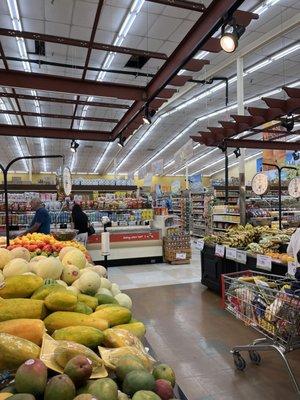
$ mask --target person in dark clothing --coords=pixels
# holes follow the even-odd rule
[[[72,220],[74,227],[74,229],[78,230],[78,234],[87,233],[88,231],[89,223],[87,215],[83,212],[81,206],[77,204],[75,204],[72,209]]]
[[[29,229],[22,233],[22,235],[24,235],[28,233],[39,232],[37,233],[49,234],[50,232],[51,219],[50,216],[48,212],[39,198],[33,198],[30,203],[32,210],[36,211],[33,219],[30,225]]]

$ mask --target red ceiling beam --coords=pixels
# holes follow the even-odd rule
[[[0,28],[0,35],[13,38],[20,37],[25,39],[48,42],[65,45],[78,47],[85,48],[89,48],[89,41],[75,39],[57,36],[25,31],[20,31],[9,29]],[[162,53],[136,49],[124,47],[101,43],[93,43],[92,49],[97,50],[109,52],[113,52],[130,55],[143,56],[151,58],[166,60],[168,58],[166,54]]]
[[[76,99],[71,99],[59,98],[44,96],[36,96],[14,93],[0,92],[0,98],[9,98],[25,100],[30,100],[32,101],[37,100],[41,102],[63,103],[64,104],[76,104]],[[112,108],[115,109],[129,109],[130,107],[125,104],[114,103],[96,102],[98,101],[89,102],[82,100],[77,103],[80,105],[87,105],[90,107]],[[167,100],[161,100],[164,102]]]
[[[6,110],[0,110],[0,114],[20,115],[21,116],[39,117],[50,118],[59,119],[57,118],[63,119],[67,119],[69,120],[73,118],[76,120],[81,120],[93,122],[118,123],[118,119],[114,119],[97,117],[85,117],[69,115],[55,114],[46,113],[26,112],[22,111]]]
[[[100,96],[134,100],[141,100],[145,98],[145,89],[138,86],[103,82],[99,82],[88,80],[83,81],[80,79],[58,76],[47,74],[31,73],[16,71],[6,71],[0,68],[0,85],[5,86],[59,92],[95,96]]]
[[[186,63],[184,67],[184,69],[185,69],[192,72],[198,72],[206,65],[210,64],[210,61],[206,60],[191,59],[191,60]]]
[[[188,10],[200,12],[204,12],[206,8],[203,4],[194,2],[195,1],[177,0],[147,0],[147,1],[164,5],[169,6],[175,7]]]
[[[37,127],[33,126],[8,125],[4,124],[0,124],[0,136],[8,136],[31,137],[43,138],[58,139],[76,140],[97,141],[111,141],[111,137],[110,132],[104,131],[105,132],[90,130],[74,130],[58,128]]]
[[[300,142],[268,141],[259,140],[241,139],[226,139],[226,143],[228,147],[253,148],[251,149],[264,149],[285,150],[300,150]]]
[[[213,0],[205,11],[171,55],[149,83],[146,89],[147,97],[150,101],[159,96],[159,92],[167,85],[190,60],[205,44],[219,28],[222,24],[224,15],[232,13],[243,3],[243,0]],[[135,102],[130,109],[124,116],[114,129],[113,134],[114,138],[121,134],[128,124],[130,124],[143,110],[146,102]]]

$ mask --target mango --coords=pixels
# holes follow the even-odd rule
[[[165,364],[158,364],[153,370],[153,375],[156,380],[159,379],[163,379],[168,381],[171,383],[172,387],[174,387],[176,379],[175,373],[174,371],[169,365]]]
[[[16,373],[15,378],[15,384],[16,388],[19,393],[29,393],[38,396],[43,394],[47,383],[47,368],[41,360],[37,359],[29,359],[19,367]]]
[[[61,374],[62,375],[57,375],[50,379],[47,384],[44,395],[44,400],[73,400],[76,394],[74,383],[72,381],[67,375]]]
[[[90,377],[92,373],[92,362],[86,357],[82,355],[79,355],[69,360],[64,369],[64,374],[68,375],[71,380],[72,380],[76,387],[79,387],[85,384],[86,382]]]
[[[11,298],[23,298],[30,297],[34,291],[43,285],[43,278],[33,275],[17,275],[15,276],[10,276],[5,279],[4,284],[0,288],[0,297],[8,299]]]
[[[88,392],[97,398],[103,400],[118,400],[118,387],[117,385],[112,379],[108,378],[104,378],[97,380],[89,386],[88,391]]]
[[[132,396],[137,392],[141,390],[154,391],[155,389],[155,380],[151,373],[141,370],[136,370],[129,372],[125,377],[122,387],[122,391],[127,394],[131,396]]]

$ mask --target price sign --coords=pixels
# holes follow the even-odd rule
[[[224,257],[225,251],[225,246],[217,244],[216,243],[215,250],[215,255],[219,257]]]
[[[295,276],[297,267],[298,267],[297,263],[294,261],[290,262],[288,262],[288,274],[294,276]]]
[[[197,249],[201,251],[203,250],[204,246],[204,240],[200,240],[202,239],[196,241],[196,247],[195,245],[196,249]]]
[[[237,250],[236,253],[236,259],[239,263],[244,264],[248,263],[247,262],[247,252],[242,250]]]
[[[226,259],[235,260],[236,260],[236,256],[237,250],[235,248],[231,248],[227,247],[226,250]]]
[[[185,260],[186,258],[186,253],[176,253],[176,259],[181,260]]]
[[[268,256],[258,254],[257,257],[257,268],[259,268],[267,271],[271,271],[272,267],[272,258]]]

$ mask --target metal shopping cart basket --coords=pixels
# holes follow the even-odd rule
[[[251,360],[254,364],[259,365],[261,361],[259,351],[263,351],[272,350],[277,352],[281,357],[287,369],[293,384],[298,394],[300,394],[300,388],[297,382],[294,374],[285,354],[300,347],[300,291],[293,291],[293,285],[296,281],[291,278],[262,273],[251,271],[242,271],[222,275],[222,299],[223,307],[237,318],[264,335],[263,338],[256,339],[253,343],[248,345],[236,346],[231,350],[236,368],[241,371],[245,369],[246,365],[245,359],[241,356],[240,352],[247,351]]]

